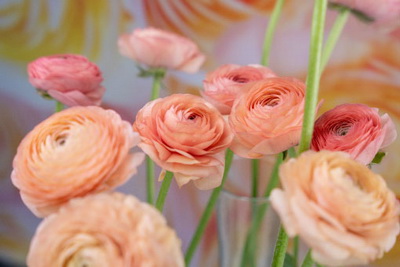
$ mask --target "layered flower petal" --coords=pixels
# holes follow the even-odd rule
[[[166,267],[172,266],[181,267],[185,266],[181,249],[181,243],[173,229],[168,226],[164,217],[153,207],[140,201],[134,197],[116,193],[102,193],[72,200],[56,213],[44,219],[38,228],[32,240],[27,259],[28,266],[32,267],[53,266],[113,266],[117,267],[136,266],[143,266]]]
[[[242,95],[235,101],[229,118],[229,122],[235,137],[232,144],[231,149],[240,156],[248,158],[260,158],[264,156],[279,153],[293,146],[297,145],[300,139],[304,108],[305,84],[302,82],[293,78],[281,77],[273,77],[247,84]]]
[[[221,183],[224,166],[224,156],[225,150],[230,144],[232,140],[232,134],[227,124],[217,109],[200,97],[188,94],[177,94],[152,101],[145,105],[138,113],[133,128],[141,135],[141,142],[139,145],[145,153],[161,167],[166,170],[173,172],[178,183],[181,186],[192,180],[195,181],[196,186],[201,189],[210,189],[216,187]]]
[[[228,115],[230,112],[233,104],[238,95],[242,92],[244,85],[250,82],[261,80],[267,78],[276,76],[270,69],[260,65],[251,65],[243,66],[232,64],[226,64],[228,65],[223,65],[212,72],[208,73],[203,83],[204,89],[201,93],[205,99],[217,107],[220,112],[224,115]]]
[[[394,124],[388,115],[379,116],[378,110],[362,104],[344,104],[338,106],[333,109],[326,112],[316,120],[311,147],[315,151],[323,150],[340,151],[349,153],[352,158],[363,164],[369,164],[373,159],[379,150],[386,147],[396,139],[397,135],[396,129]]]
[[[56,55],[41,57],[28,64],[28,73],[30,83],[40,91],[43,91],[55,99],[68,106],[79,106],[100,105],[105,89],[101,85],[103,78],[101,72],[97,66],[85,57],[80,55],[66,54],[61,55]]]
[[[283,189],[274,189],[271,195],[271,201],[272,205],[279,215],[288,235],[293,237],[299,235],[306,244],[312,248],[312,256],[317,262],[330,266],[342,266],[366,264],[380,257],[392,247],[400,230],[399,219],[400,205],[393,192],[389,190],[383,178],[373,172],[365,166],[351,159],[348,154],[341,152],[322,151],[318,152],[309,151],[302,154],[296,159],[291,159],[280,167],[279,173]]]
[[[205,57],[199,50],[196,44],[189,39],[171,32],[161,30],[155,28],[150,27],[142,29],[136,29],[130,34],[125,34],[121,35],[118,41],[118,44],[121,54],[130,58],[142,64],[155,68],[159,67],[178,70],[191,73],[197,72],[203,63],[204,63]]]
[[[54,212],[62,205],[72,198],[83,196],[92,193],[108,190],[122,184],[134,174],[138,165],[144,160],[144,153],[131,153],[130,149],[139,143],[140,139],[139,135],[133,131],[129,123],[122,120],[118,114],[111,110],[105,110],[98,107],[91,106],[89,107],[73,107],[53,115],[36,126],[21,142],[13,162],[12,182],[20,191],[21,196],[24,202],[35,215],[42,217]]]

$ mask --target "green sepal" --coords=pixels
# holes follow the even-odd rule
[[[53,100],[53,97],[52,97],[47,93],[48,92],[41,89],[37,88],[36,89],[37,93],[42,97],[45,99],[49,100]]]
[[[386,153],[384,152],[378,152],[375,156],[371,163],[376,164],[380,164],[383,158],[385,157]]]
[[[139,65],[137,65],[139,72],[138,76],[141,77],[153,77],[157,75],[161,75],[163,77],[165,73],[165,69],[163,68],[148,68],[148,69],[143,67]]]

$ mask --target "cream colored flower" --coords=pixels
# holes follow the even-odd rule
[[[90,107],[73,107],[53,115],[36,126],[21,142],[13,162],[12,182],[19,189],[23,201],[35,215],[43,217],[57,210],[60,206],[72,198],[79,197],[92,193],[108,190],[122,184],[134,174],[138,165],[144,160],[144,153],[131,153],[130,149],[137,145],[140,140],[138,134],[133,131],[129,123],[122,120],[118,114],[111,110],[105,110],[99,107],[92,106]]]
[[[165,219],[156,209],[149,205],[141,202],[133,196],[128,196],[118,193],[103,193],[72,200],[57,212],[46,218],[39,226],[33,238],[27,258],[28,267],[79,267],[83,266],[92,267],[179,267],[184,266],[183,256],[181,250],[181,243],[173,230],[167,224]]]
[[[365,166],[351,159],[348,154],[341,152],[322,151],[318,152],[309,151],[302,154],[299,158],[290,160],[281,166],[280,174],[283,190],[275,189],[271,195],[271,203],[280,216],[286,231],[290,237],[299,235],[312,250],[312,256],[317,262],[330,266],[365,264],[383,256],[383,254],[391,249],[399,232],[399,220],[400,206],[393,192],[388,189],[382,177],[374,173]]]

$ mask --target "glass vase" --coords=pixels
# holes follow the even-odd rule
[[[266,266],[270,266],[272,259],[276,240],[279,229],[279,218],[270,205],[268,198],[260,197],[255,198],[244,196],[240,196],[222,189],[218,202],[217,209],[220,267],[253,266],[251,267]]]

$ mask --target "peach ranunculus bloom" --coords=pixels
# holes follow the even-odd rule
[[[205,190],[215,188],[221,184],[224,168],[224,156],[226,148],[230,145],[233,137],[228,125],[223,118],[217,109],[200,97],[188,94],[176,94],[163,98],[157,99],[146,104],[138,113],[133,128],[141,135],[141,141],[138,146],[154,161],[165,170],[173,172],[179,187],[193,180],[195,184],[199,189]]]
[[[308,151],[296,159],[291,159],[280,167],[279,173],[283,189],[274,189],[270,197],[272,205],[279,215],[287,233],[291,237],[298,235],[312,250],[312,256],[316,262],[330,266],[364,265],[382,256],[394,246],[400,228],[399,221],[400,205],[394,193],[389,190],[383,178],[371,171],[368,167],[357,162],[350,158],[348,154],[341,152],[322,151],[318,152]]]
[[[131,153],[130,149],[139,143],[140,139],[139,135],[133,131],[129,123],[122,120],[118,114],[111,110],[107,110],[94,106],[88,107],[73,107],[52,115],[34,128],[21,142],[13,161],[13,170],[11,176],[13,184],[20,190],[22,200],[35,215],[42,217],[54,212],[71,198],[80,197],[88,194],[112,189],[123,183],[136,173],[137,167],[144,159],[144,153]]]
[[[156,68],[164,68],[177,70],[192,73],[197,72],[205,60],[205,56],[200,52],[198,47],[194,42],[187,38],[174,33],[150,27],[142,29],[136,29],[130,34],[124,34],[119,37],[118,43],[119,49],[121,54],[149,67]]]
[[[96,64],[92,63],[85,56],[70,54],[62,54],[60,55],[55,55],[42,57],[35,60],[28,64],[28,74],[30,83],[40,91],[51,96],[51,97],[68,106],[81,106],[100,105],[105,89],[101,85],[103,78],[101,72]]]
[[[400,26],[400,0],[330,0],[331,3],[338,4],[345,6],[355,11],[360,12],[368,17],[378,24],[384,24],[390,27],[395,27]]]
[[[37,229],[30,246],[27,261],[29,267],[57,266],[74,266],[123,267],[145,266],[152,267],[184,267],[184,262],[181,247],[181,243],[174,230],[170,228],[161,213],[153,207],[140,201],[132,196],[119,193],[102,193],[72,200],[57,212],[44,219]]]
[[[305,84],[297,79],[285,77],[273,77],[247,84],[243,94],[235,101],[229,116],[229,122],[235,137],[232,143],[231,148],[235,154],[247,158],[261,158],[265,155],[270,155],[282,152],[293,146],[297,145],[300,139],[304,108],[305,88]]]
[[[317,151],[322,150],[341,151],[349,153],[353,159],[365,165],[371,163],[378,151],[383,148],[388,146],[396,139],[397,135],[395,125],[387,113],[379,117],[378,109],[369,107],[362,104],[344,104],[338,106],[333,109],[326,112],[318,118],[315,124],[312,142],[311,143],[311,149]]]
[[[250,82],[256,81],[271,77],[276,77],[276,75],[268,68],[261,65],[250,65],[244,66],[232,64],[226,64],[207,74],[206,78],[203,82],[204,89],[201,93],[205,99],[217,107],[220,112],[224,115],[228,115],[230,112],[235,99],[240,93],[244,85]]]

